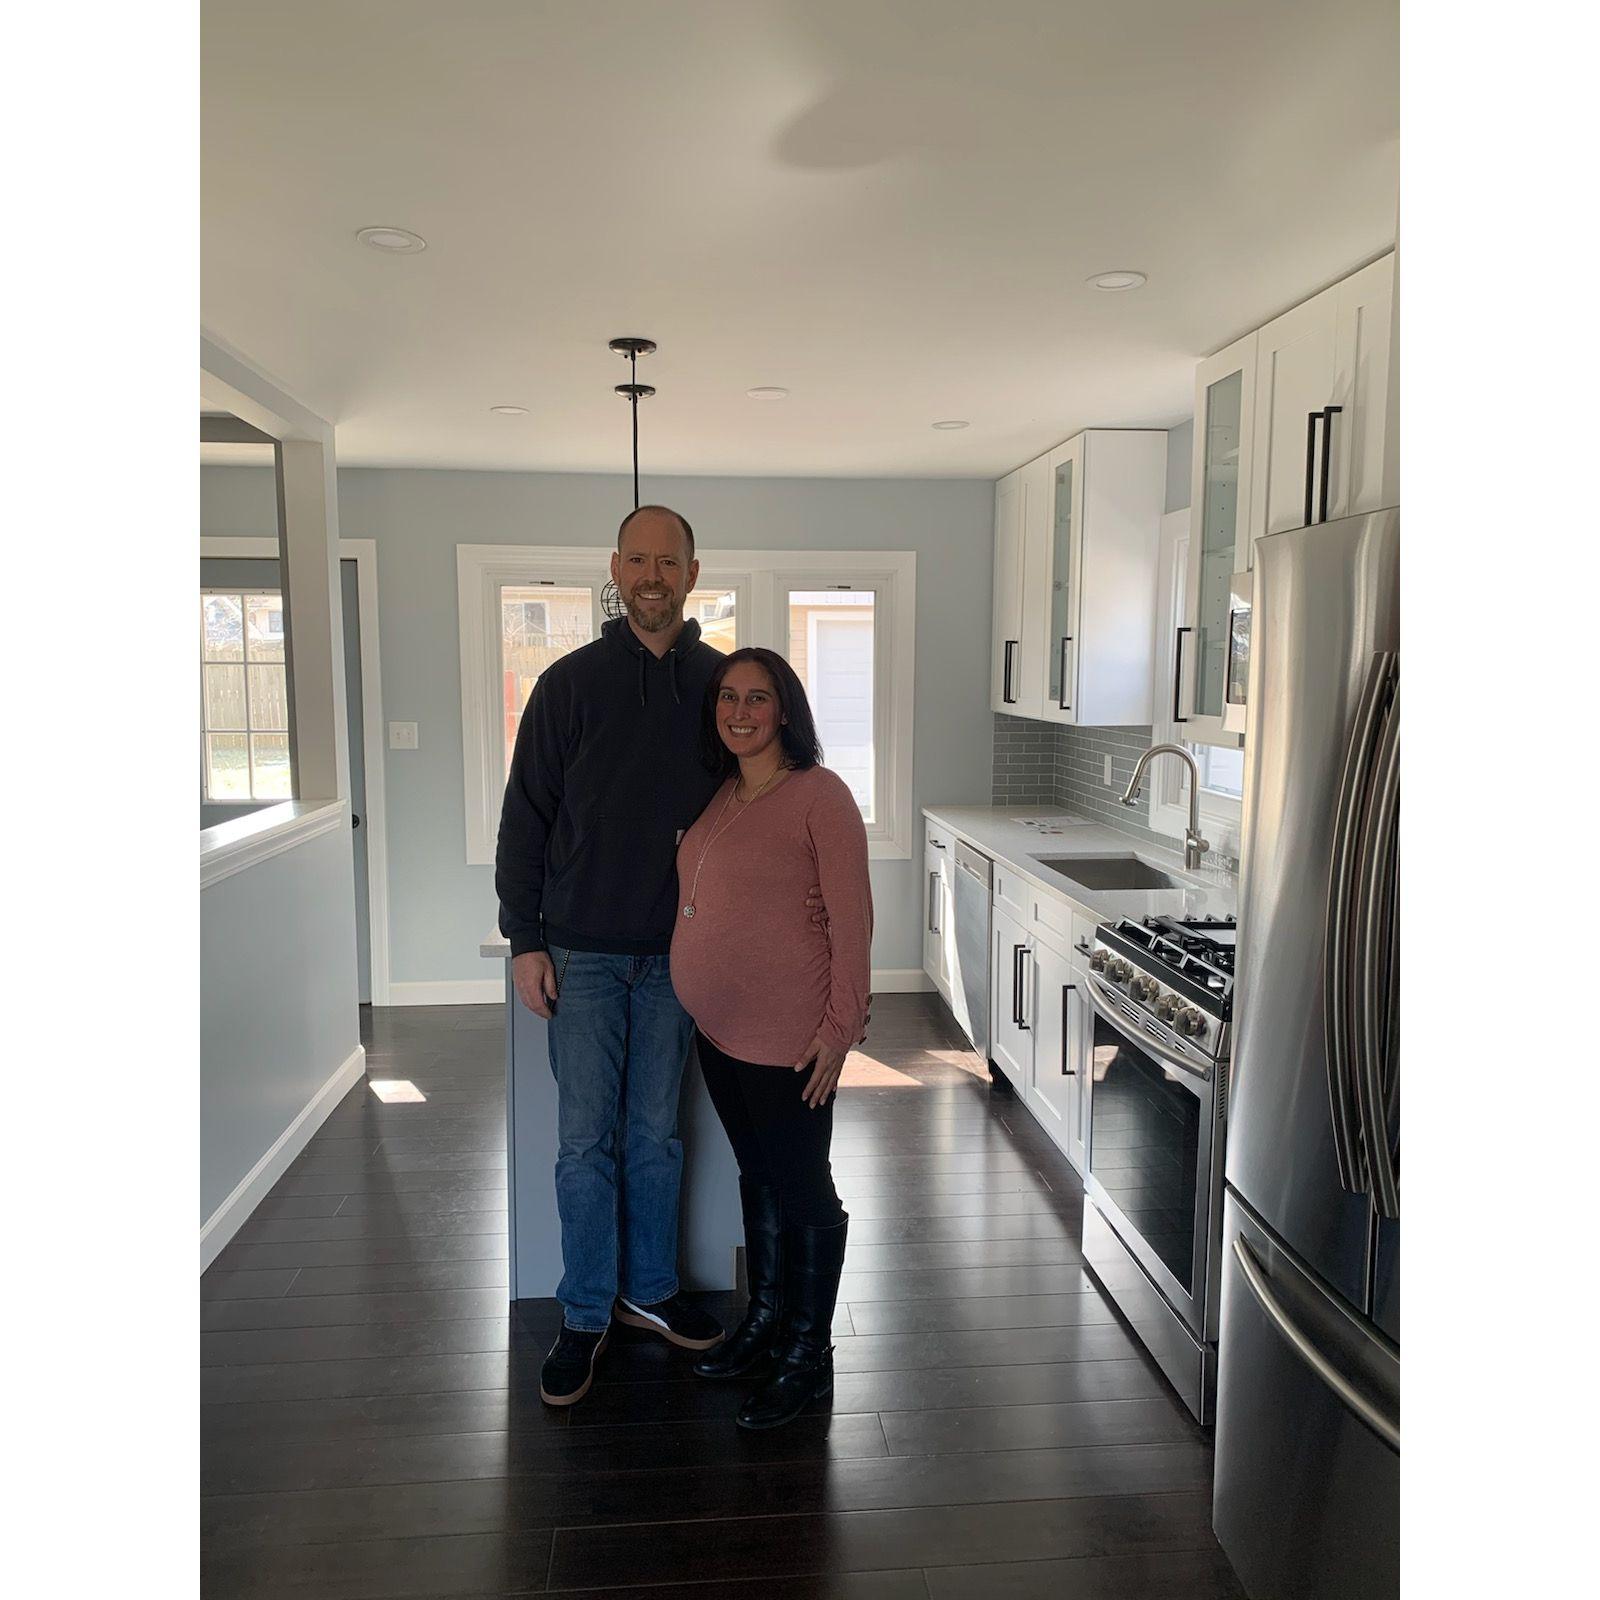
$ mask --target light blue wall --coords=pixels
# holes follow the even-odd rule
[[[491,868],[466,865],[455,546],[464,543],[612,545],[617,520],[632,502],[626,477],[417,470],[340,469],[339,519],[342,536],[377,540],[384,716],[419,724],[419,750],[385,752],[393,982],[496,978],[476,948],[496,920]],[[874,966],[891,969],[921,968],[920,806],[933,803],[988,803],[992,751],[988,655],[992,573],[992,485],[986,480],[644,479],[641,498],[673,505],[691,519],[703,556],[718,548],[912,549],[918,553],[913,802],[917,812],[911,861],[875,861],[872,870],[877,915]],[[267,468],[211,468],[202,470],[202,531],[209,535],[260,536],[276,526],[272,476]]]
[[[347,831],[340,826],[204,889],[201,896],[201,1223],[205,1223],[353,1052],[359,1043],[356,995],[353,872]]]

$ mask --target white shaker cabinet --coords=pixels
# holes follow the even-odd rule
[[[1031,978],[1028,1014],[1033,1018],[1031,1070],[1026,1080],[1026,1105],[1081,1174],[1084,1166],[1084,1096],[1082,1077],[1087,1050],[1085,1030],[1087,1015],[1084,982],[1077,964],[1045,941],[1034,939],[1028,967]]]
[[[995,545],[991,709],[1016,716],[1038,718],[1042,693],[1043,621],[1030,596],[1043,579],[1049,508],[1049,459],[1043,456],[999,480],[995,487]]]
[[[1241,740],[1225,728],[1229,640],[1232,619],[1231,584],[1234,572],[1244,564],[1243,548],[1249,523],[1258,339],[1254,332],[1202,362],[1197,370],[1194,449],[1192,458],[1190,528],[1185,586],[1186,616],[1178,631],[1174,655],[1173,721],[1188,742],[1236,746]]]
[[[1264,326],[1258,333],[1249,544],[1241,553],[1253,566],[1253,542],[1262,536],[1396,503],[1399,484],[1386,481],[1386,466],[1394,457],[1385,448],[1391,396],[1391,315],[1394,257],[1392,252]]]
[[[990,1055],[1017,1093],[1025,1096],[1031,1078],[1035,1014],[1030,1014],[1031,994],[1031,966],[1035,943],[1021,925],[996,902],[991,905],[990,1021]]]
[[[1040,669],[1040,713],[1045,720],[1084,726],[1146,725],[1151,721],[1153,668],[1149,643],[1154,622],[1160,527],[1165,505],[1167,434],[1159,430],[1089,430],[1059,445],[1046,459],[1049,505],[1038,536],[1043,547],[1042,582],[1028,585],[1027,604],[1036,608],[1045,649]]]
[[[923,968],[946,1003],[952,1003],[952,986],[954,925],[952,837],[931,823],[925,824],[923,934]]]

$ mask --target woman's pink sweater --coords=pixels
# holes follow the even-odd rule
[[[867,1010],[873,916],[865,829],[855,799],[839,776],[820,766],[794,771],[778,785],[748,804],[729,798],[734,779],[723,785],[685,836],[678,852],[678,913],[670,955],[671,978],[679,1000],[700,1029],[725,1053],[743,1061],[793,1067],[818,1034],[835,1049],[848,1050],[859,1041]],[[814,923],[805,898],[812,885],[820,885],[830,926],[826,931]],[[681,915],[693,895],[694,918]]]

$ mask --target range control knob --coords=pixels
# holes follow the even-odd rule
[[[1160,993],[1159,984],[1155,979],[1142,975],[1137,975],[1132,980],[1129,987],[1130,997],[1139,1002],[1150,1002]]]
[[[1161,1020],[1171,1023],[1182,1008],[1182,1002],[1179,996],[1173,993],[1167,993],[1159,998],[1155,1007],[1156,1013]]]
[[[1107,975],[1114,981],[1120,983],[1129,979],[1133,972],[1131,964],[1123,959],[1117,958],[1109,962],[1107,968]]]
[[[1089,964],[1092,971],[1101,972],[1106,970],[1110,960],[1109,953],[1103,949],[1095,949],[1091,955]]]
[[[1195,1008],[1189,1007],[1179,1011],[1175,1023],[1178,1034],[1199,1038],[1205,1031],[1206,1020],[1203,1014]]]

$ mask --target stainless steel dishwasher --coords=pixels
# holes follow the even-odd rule
[[[990,925],[993,861],[959,839],[954,842],[956,870],[954,885],[955,927],[955,968],[951,990],[954,1014],[977,1052],[988,1061],[990,1038]]]

